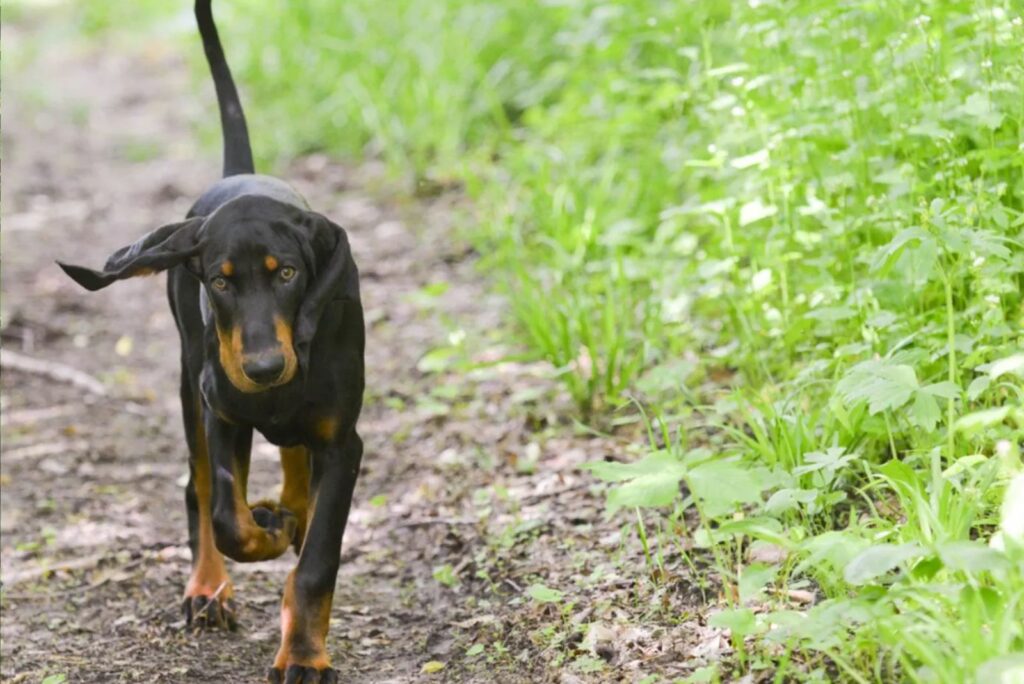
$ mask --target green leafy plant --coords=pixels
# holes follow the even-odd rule
[[[647,570],[664,566],[668,550],[710,552],[728,605],[717,621],[732,632],[741,666],[772,662],[780,679],[868,681],[992,681],[1019,666],[1021,581],[1020,551],[998,528],[1008,485],[1021,469],[1020,445],[1024,437],[1024,162],[1020,7],[1003,0],[836,2],[622,2],[526,3],[415,0],[289,3],[253,1],[224,7],[227,44],[237,47],[239,79],[262,104],[252,115],[266,160],[314,149],[382,158],[409,178],[414,191],[460,182],[474,201],[476,221],[465,230],[496,286],[508,294],[511,332],[526,356],[545,361],[586,419],[599,421],[637,397],[656,411],[660,429],[636,460],[589,466],[607,486],[607,508],[640,536]],[[804,583],[821,595],[812,607],[754,612],[744,601],[775,599],[765,588]],[[744,551],[754,542],[776,546],[788,555],[778,566],[746,561]],[[426,372],[451,368],[452,351],[441,348],[420,361]],[[694,673],[697,682],[720,677],[715,667]],[[534,603],[555,596],[532,587]]]

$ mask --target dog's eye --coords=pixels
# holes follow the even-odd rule
[[[284,266],[280,271],[280,276],[283,280],[287,281],[292,279],[296,274],[296,269],[289,266]]]
[[[227,282],[225,278],[218,276],[211,279],[211,285],[217,290],[222,291],[227,288]]]

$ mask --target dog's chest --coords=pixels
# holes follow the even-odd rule
[[[260,432],[269,441],[278,446],[292,446],[303,442],[305,429],[309,421],[305,417],[310,410],[303,398],[302,383],[298,380],[290,384],[254,394],[241,393],[208,364],[203,370],[200,383],[204,400],[207,406],[223,419],[235,424],[250,426]]]

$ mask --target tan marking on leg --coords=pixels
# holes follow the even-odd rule
[[[315,425],[315,432],[318,437],[325,442],[329,442],[333,441],[337,433],[338,421],[335,417],[325,417],[318,420]]]
[[[308,513],[310,509],[309,502],[310,474],[308,450],[303,446],[296,447],[284,447],[280,448],[280,454],[283,477],[280,505],[292,511],[296,516],[298,523],[293,543],[296,551],[300,550],[305,533]]]
[[[222,584],[227,583],[218,595],[222,601],[233,597],[233,590],[222,555],[215,545],[210,506],[212,486],[206,436],[201,413],[197,408],[199,413],[196,435],[196,448],[193,483],[197,500],[198,516],[198,551],[185,591],[185,597],[212,596]]]
[[[267,530],[256,523],[246,497],[246,474],[241,473],[236,462],[232,472],[233,476],[233,484],[232,488],[236,528],[242,545],[239,556],[234,559],[243,562],[251,562],[276,558],[286,551],[293,537],[294,529]]]
[[[273,667],[283,670],[292,665],[310,667],[320,670],[330,667],[330,659],[325,646],[326,637],[329,626],[331,605],[333,597],[333,592],[304,602],[296,595],[294,583],[295,570],[292,570],[286,581],[281,607],[281,644],[275,657]]]

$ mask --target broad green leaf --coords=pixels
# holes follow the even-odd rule
[[[753,153],[733,159],[730,164],[733,168],[740,169],[745,169],[752,166],[767,166],[770,158],[768,149],[762,149]]]
[[[971,382],[967,389],[967,397],[972,401],[977,399],[988,389],[991,384],[991,377],[987,375],[983,375],[976,378]]]
[[[733,512],[740,504],[761,502],[761,493],[768,485],[768,470],[763,468],[752,468],[737,460],[713,460],[695,467],[687,474],[686,479],[692,494],[703,502],[704,514],[713,517]]]
[[[1007,237],[989,230],[976,229],[963,231],[966,236],[971,247],[977,254],[1001,260],[1008,260],[1012,254]],[[1005,224],[1006,218],[1001,206],[997,205],[991,216],[997,224],[1001,221]]]
[[[708,620],[709,625],[722,629],[729,629],[733,637],[737,637],[741,638],[756,632],[757,628],[755,616],[752,610],[748,609],[731,609],[729,610],[724,610],[711,616]]]
[[[951,478],[961,473],[972,469],[977,465],[988,462],[988,458],[979,454],[975,454],[963,457],[958,459],[951,465],[944,470],[942,474],[944,478]]]
[[[585,464],[584,468],[591,471],[594,475],[605,481],[623,483],[609,490],[607,497],[607,506],[610,514],[624,507],[653,507],[669,505],[679,496],[679,483],[686,473],[686,466],[668,450],[659,450],[651,453],[641,460],[632,463],[596,462]]]
[[[999,128],[1003,120],[1003,116],[985,92],[976,92],[971,94],[959,109],[961,116],[974,121],[988,128],[993,129]]]
[[[424,663],[421,669],[422,672],[426,674],[431,674],[439,672],[445,668],[445,663],[438,661],[429,661]]]
[[[770,497],[764,508],[765,513],[772,515],[778,515],[796,509],[801,504],[808,504],[815,501],[819,492],[817,489],[795,489],[789,488],[777,491]]]
[[[657,507],[671,505],[680,494],[679,483],[682,478],[678,473],[671,471],[661,473],[641,476],[610,489],[607,496],[607,505],[609,512],[613,513],[623,507]]]
[[[934,253],[935,242],[934,237],[923,228],[915,226],[904,230],[894,237],[892,241],[879,251],[872,266],[872,270],[884,274],[895,263],[896,259],[908,245],[915,244],[922,246]]]
[[[883,411],[900,408],[908,402],[919,387],[915,372],[910,366],[873,360],[857,364],[837,383],[837,391],[845,400],[851,403],[867,402],[872,415]]]
[[[955,423],[955,427],[957,431],[969,433],[984,429],[1004,422],[1009,414],[1010,409],[1009,405],[1001,407],[974,412],[960,417]]]
[[[922,387],[919,391],[929,395],[946,399],[958,399],[960,396],[960,389],[956,384],[949,381],[942,381],[944,382],[935,383]]]
[[[903,562],[923,555],[924,551],[920,545],[915,543],[910,543],[899,545],[885,543],[870,547],[851,560],[844,570],[844,577],[849,584],[856,585],[865,584],[889,572]]]
[[[528,586],[527,593],[531,598],[539,603],[553,603],[561,601],[564,595],[563,592],[550,588],[542,584],[536,583]]]
[[[968,572],[976,572],[996,570],[1006,567],[1009,563],[1003,554],[979,542],[973,541],[956,541],[944,544],[938,548],[939,556],[945,566],[950,569]]]
[[[759,197],[742,205],[740,209],[739,224],[741,228],[761,220],[775,215],[778,211],[777,206],[764,204]]]
[[[911,126],[907,129],[909,134],[923,136],[935,139],[944,140],[952,139],[953,133],[936,122],[932,120],[923,120],[916,124]]]
[[[760,598],[766,585],[774,580],[778,572],[778,567],[761,563],[756,563],[743,568],[738,582],[740,603],[745,604]]]
[[[896,459],[892,459],[878,467],[878,471],[882,474],[892,487],[901,493],[905,498],[910,499],[920,498],[923,494],[923,482],[915,470],[904,462]]]
[[[1014,476],[1006,490],[1001,508],[1001,516],[1000,529],[1004,536],[1012,540],[1019,545],[1024,545],[1024,472]]]
[[[639,461],[628,463],[597,461],[584,464],[582,468],[591,472],[600,479],[607,482],[620,482],[647,475],[661,475],[667,473],[677,475],[677,479],[681,479],[685,473],[686,469],[682,462],[666,449],[662,449],[649,454]]]
[[[927,431],[933,431],[941,418],[941,411],[934,397],[922,391],[915,392],[915,398],[911,413],[914,424]]]
[[[832,530],[805,540],[800,547],[807,555],[794,571],[795,575],[824,563],[834,571],[841,571],[858,555],[869,545],[868,541],[850,531],[844,530]]]
[[[806,619],[794,625],[794,632],[807,642],[808,647],[821,650],[836,648],[847,639],[851,629],[860,624],[870,622],[874,617],[865,602],[857,599],[842,599],[838,600],[828,600],[811,608],[806,614]]]
[[[803,315],[807,318],[821,322],[834,322],[851,319],[857,315],[857,311],[847,306],[835,306],[831,307],[823,307],[816,309],[810,311]]]
[[[1016,354],[977,367],[976,370],[988,373],[989,377],[993,380],[997,380],[1002,376],[1008,374],[1013,374],[1024,377],[1024,354]]]
[[[827,482],[831,482],[836,473],[856,458],[856,454],[847,453],[842,447],[831,447],[822,452],[811,452],[804,454],[805,464],[794,468],[793,473],[798,476],[814,472],[823,471]]]
[[[716,539],[724,539],[728,535],[743,535],[787,548],[791,547],[791,540],[784,534],[781,522],[776,519],[764,516],[755,517],[724,521],[715,529]]]
[[[687,684],[707,684],[714,681],[719,681],[718,668],[715,664],[698,668],[688,677],[683,681]]]

